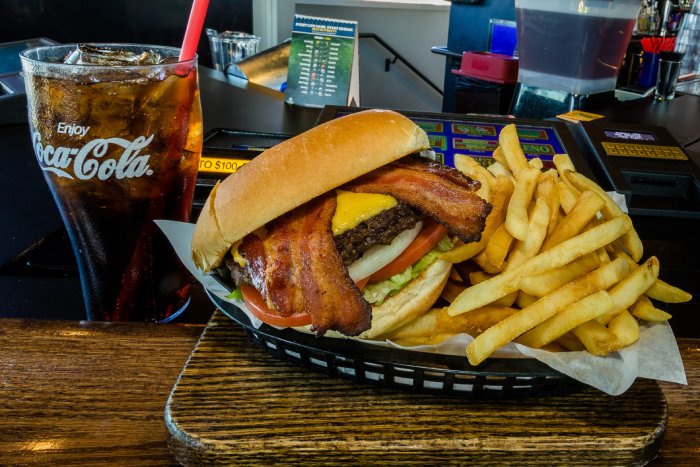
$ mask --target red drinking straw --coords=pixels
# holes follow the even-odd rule
[[[209,0],[193,0],[193,3],[184,38],[179,58],[179,61],[185,61],[193,59],[196,53],[197,48],[208,6]]]

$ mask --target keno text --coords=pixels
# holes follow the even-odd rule
[[[59,176],[71,179],[89,180],[96,177],[101,180],[106,180],[112,177],[119,179],[140,177],[144,175],[149,176],[153,173],[148,164],[150,155],[139,153],[150,144],[155,135],[148,137],[141,136],[132,141],[119,138],[97,139],[90,141],[81,148],[55,147],[51,145],[44,146],[41,141],[41,135],[35,131],[32,138],[36,156],[42,170],[54,173]],[[115,146],[122,149],[118,157],[105,158],[110,148]]]

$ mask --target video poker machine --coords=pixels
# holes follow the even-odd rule
[[[613,190],[624,195],[631,215],[670,217],[696,219],[700,218],[700,170],[697,162],[673,137],[665,127],[634,125],[611,122],[606,119],[599,119],[580,123],[574,136],[587,158],[599,184],[609,190]]]
[[[492,153],[498,145],[498,136],[504,125],[515,124],[523,151],[527,159],[540,158],[545,168],[554,167],[553,156],[557,154],[568,154],[577,170],[586,176],[595,180],[606,190],[619,192],[625,196],[630,214],[636,215],[689,218],[700,218],[700,173],[696,163],[664,128],[614,123],[603,119],[573,124],[557,120],[542,120],[485,115],[399,111],[425,130],[437,160],[449,166],[454,166],[454,155],[459,154],[473,156],[485,167],[493,163]],[[195,210],[202,205],[214,184],[268,148],[290,137],[277,134],[243,132],[227,129],[218,129],[209,133],[205,138],[195,201]],[[364,109],[355,107],[325,106],[315,123],[319,124]]]

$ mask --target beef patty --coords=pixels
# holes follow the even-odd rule
[[[372,246],[380,244],[387,245],[402,231],[413,228],[422,217],[420,213],[406,204],[399,202],[395,207],[386,210],[338,236],[333,238],[345,265],[350,265]]]

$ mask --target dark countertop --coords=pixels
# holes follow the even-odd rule
[[[23,98],[0,99],[0,155],[4,167],[0,174],[0,216],[3,220],[0,238],[0,316],[54,319],[81,319],[83,315],[79,282],[74,272],[63,270],[45,272],[41,275],[29,275],[8,267],[8,262],[40,241],[60,265],[74,262],[62,233],[62,224],[48,189],[36,164],[30,142],[26,116],[26,104]],[[320,110],[286,105],[280,93],[254,85],[230,84],[222,74],[203,67],[200,72],[200,84],[205,131],[221,128],[292,135],[299,133],[313,126]],[[700,295],[700,253],[696,243],[700,235],[700,223],[692,220],[640,217],[633,220],[645,244],[645,256],[654,254],[660,258],[662,278],[688,290],[696,296]],[[667,127],[673,136],[695,157],[699,156],[700,134],[700,97],[680,94],[674,101],[661,103],[646,101],[622,103],[613,107],[606,115],[612,120],[629,123],[642,123]],[[674,316],[672,323],[678,337],[700,337],[700,303],[696,297],[690,304],[672,306],[669,310]],[[186,322],[206,322],[214,308],[201,291],[195,290],[192,304],[179,320]]]

